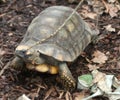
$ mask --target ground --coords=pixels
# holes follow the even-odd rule
[[[12,68],[9,67],[9,63],[14,57],[14,52],[16,47],[17,47],[24,36],[25,32],[26,32],[27,28],[34,17],[38,15],[41,11],[50,6],[59,5],[63,5],[75,8],[78,3],[74,3],[70,4],[67,0],[11,0],[0,0],[0,71],[0,100],[14,100],[23,94],[25,94],[30,98],[33,100],[67,100],[73,100],[81,93],[83,93],[81,91],[77,89],[70,93],[71,92],[63,92],[63,89],[60,84],[55,81],[59,79],[58,75],[55,75],[43,74],[32,71],[25,72],[17,71]],[[96,12],[93,13],[92,7],[95,8],[94,4],[90,4],[90,2],[84,2],[80,8],[79,7],[78,11],[81,15],[87,22],[92,24],[93,26],[97,26],[99,31],[100,31],[100,34],[103,34],[103,38],[89,48],[89,53],[88,50],[87,50],[83,52],[82,56],[80,56],[72,63],[68,64],[72,73],[76,80],[78,76],[83,74],[90,73],[89,69],[86,65],[90,62],[86,60],[86,58],[90,60],[92,59],[92,55],[95,50],[99,50],[100,51],[108,56],[108,60],[103,64],[101,64],[99,70],[107,74],[111,74],[115,75],[119,80],[120,78],[120,74],[119,76],[120,70],[120,9],[118,6],[118,1],[114,2],[108,3],[109,0],[100,0],[100,1],[103,5],[98,7],[98,8],[103,7],[102,12],[96,21],[93,15],[96,15]],[[119,8],[118,12],[114,6],[114,8],[113,12],[109,9],[113,9],[107,4],[111,5],[115,5]],[[108,100],[107,98],[103,97],[97,97],[92,100]],[[106,28],[107,24],[113,26],[110,28]],[[91,15],[87,15],[86,13],[87,11],[91,13],[93,14]],[[87,91],[88,93],[89,95],[89,91]],[[98,21],[98,26],[97,24]]]

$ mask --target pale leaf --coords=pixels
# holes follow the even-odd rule
[[[87,66],[89,69],[89,71],[95,70],[100,68],[99,67],[95,65],[88,64]]]
[[[117,0],[106,0],[110,3],[113,3]]]
[[[70,92],[67,91],[65,95],[65,100],[72,100],[72,96],[71,96]]]
[[[92,56],[94,57],[92,60],[93,62],[101,64],[105,63],[108,58],[105,54],[97,50],[97,52],[96,50]]]
[[[112,86],[112,82],[114,75],[107,75],[104,73],[97,71],[99,70],[94,70],[92,73],[94,78],[93,83],[97,83],[97,88],[98,86],[100,90],[101,89],[103,92],[108,93],[112,91],[111,86]]]
[[[119,30],[117,34],[120,35],[120,31]]]
[[[81,100],[90,100],[95,97],[100,96],[104,94],[100,89],[97,89],[95,93]],[[95,98],[95,100],[96,100],[96,99]]]
[[[110,25],[104,26],[106,30],[111,32],[115,32],[115,28],[111,28],[113,27],[109,24]]]
[[[95,13],[90,12],[92,13],[86,13],[86,15],[88,18],[95,19],[97,16],[97,14]]]
[[[76,94],[74,100],[83,100],[87,95],[88,94],[84,92],[86,91],[82,91],[82,92]],[[91,98],[90,100],[92,100]]]
[[[46,93],[44,99],[44,100],[48,100],[47,99],[52,93],[53,92],[55,91],[54,87],[51,87]]]
[[[111,17],[113,17],[117,16],[118,8],[116,7],[112,4],[108,4],[109,10],[110,11],[108,11]]]
[[[99,81],[104,79],[105,75],[106,74],[98,71],[99,70],[94,70],[93,72],[92,70],[93,79],[93,83],[98,83]]]
[[[17,99],[18,100],[32,100],[30,99],[24,94]]]
[[[7,34],[10,36],[13,36],[13,33],[11,32]]]
[[[0,56],[2,56],[7,52],[1,49],[0,50]]]

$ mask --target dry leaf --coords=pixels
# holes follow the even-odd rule
[[[102,75],[101,77],[102,77],[101,80],[99,80],[99,82],[97,83],[97,85],[103,92],[110,92],[111,91],[111,87],[108,87],[107,83],[106,83],[106,76],[105,75],[104,76]],[[103,77],[102,76],[103,76]]]
[[[105,27],[107,31],[114,32],[115,32],[115,28],[112,28],[111,24],[110,24],[106,26],[103,27]]]
[[[111,17],[113,17],[117,16],[118,8],[116,7],[112,4],[108,4],[109,11],[108,11]]]
[[[106,0],[110,3],[113,3],[117,0]]]
[[[104,73],[97,71],[99,70],[94,70],[93,72],[92,70],[93,79],[93,83],[95,83],[97,84],[93,84],[92,89],[91,87],[91,92],[95,93],[83,100],[89,100],[91,98],[95,97],[99,95],[99,96],[103,96],[101,95],[108,97],[109,99],[110,100],[119,100],[120,98],[120,81],[117,81],[119,80],[115,77],[113,76],[115,75],[107,75]],[[113,86],[115,89],[115,90],[112,88]]]
[[[30,99],[24,94],[17,99],[18,100],[32,100]]]
[[[59,92],[59,97],[57,98],[61,99],[64,93],[63,91],[61,92]]]
[[[111,88],[106,87],[105,81],[106,79],[105,75],[106,77],[105,73],[99,72],[98,72],[93,76],[94,78],[93,83],[97,83],[97,86],[104,91],[111,91]]]
[[[92,60],[93,62],[101,64],[105,63],[108,58],[105,54],[97,50],[97,52],[96,50],[92,56],[94,57]]]
[[[118,92],[114,95],[111,95],[111,94],[108,96],[109,100],[120,100],[120,94],[117,93],[120,91],[116,91]]]
[[[116,4],[116,6],[118,9],[119,11],[120,9],[120,5],[118,4]]]
[[[99,87],[102,91],[107,93],[112,91],[111,87],[112,85],[112,80],[114,76],[115,75],[107,75],[104,73],[97,71],[99,70],[95,70],[93,71],[92,72],[93,76],[94,80],[93,78],[93,83],[97,83],[97,87]]]
[[[67,91],[65,95],[65,100],[72,100],[72,96],[71,96],[70,92]]]
[[[92,13],[86,13],[86,15],[88,18],[95,19],[97,16],[97,14],[95,13],[90,12]]]
[[[0,56],[3,56],[6,52],[4,50],[0,49]]]
[[[84,18],[88,18],[95,19],[97,16],[97,14],[92,12],[90,12],[90,7],[86,5],[82,7],[83,9],[81,13]]]
[[[118,61],[117,64],[117,68],[120,69],[120,61]]]
[[[77,93],[76,92],[75,96],[74,100],[81,100],[87,96],[87,92],[86,94],[85,91],[81,91],[83,92]]]
[[[105,73],[99,72],[98,70],[94,70],[93,72],[92,70],[93,79],[94,77],[93,83],[97,83],[105,77]]]
[[[102,1],[101,3],[101,0],[91,0],[94,1],[93,6],[92,4],[93,8],[93,11],[100,15],[103,14],[105,7],[102,5],[104,5]],[[86,1],[87,1],[88,0],[86,0]]]
[[[100,68],[99,67],[95,65],[88,64],[87,66],[89,69],[89,71],[95,70]]]
[[[13,36],[13,33],[11,32],[7,34],[10,36]]]
[[[116,34],[120,35],[120,31]]]
[[[98,16],[97,15],[96,13],[90,13],[86,10],[83,10],[81,13],[84,18],[89,18],[94,19]]]
[[[46,92],[44,100],[48,100],[47,99],[51,94],[51,93],[55,91],[54,87],[52,87]]]
[[[95,19],[97,16],[98,15],[94,12],[91,12],[90,9],[91,8],[87,5],[86,5],[82,7],[83,9],[81,13],[82,15],[82,17],[87,18]]]

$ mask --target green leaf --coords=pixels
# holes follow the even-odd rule
[[[89,87],[92,83],[93,78],[91,74],[84,74],[86,75],[82,75],[78,77],[78,79],[79,83],[83,85],[84,86]]]

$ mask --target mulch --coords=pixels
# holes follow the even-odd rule
[[[0,70],[4,70],[3,69],[14,57],[14,53],[15,49],[19,44],[22,39],[27,29],[27,28],[32,20],[36,16],[47,7],[57,5],[63,5],[68,6],[74,8],[76,7],[77,3],[75,3],[71,4],[66,1],[68,0],[3,0],[4,2],[1,2],[2,0],[0,1]],[[64,100],[66,99],[71,100],[70,97],[74,99],[75,97],[80,91],[76,89],[76,90],[71,93],[67,92],[68,93],[64,93],[61,84],[57,83],[55,79],[59,80],[59,79],[58,75],[41,74],[33,71],[29,71],[25,72],[17,71],[9,67],[7,67],[2,74],[0,78],[0,100],[14,100],[23,94],[25,94],[33,100]],[[113,74],[120,79],[120,74],[119,76],[120,70],[120,34],[117,33],[120,29],[120,14],[118,14],[118,17],[112,18],[107,14],[103,14],[99,19],[98,21],[100,33],[104,34],[106,36],[97,43],[93,45],[92,44],[92,49],[88,52],[84,52],[84,57],[82,56],[78,57],[78,59],[74,62],[70,64],[69,65],[71,71],[76,80],[78,76],[87,73],[91,73],[86,65],[88,63],[85,58],[87,58],[91,59],[91,55],[94,51],[95,50],[99,50],[104,53],[109,55],[109,60],[104,64],[102,66],[99,70],[108,74]],[[110,24],[115,28],[116,28],[116,32],[109,32],[104,29],[104,26]],[[107,98],[103,97],[98,97],[93,100],[108,100]],[[79,12],[83,9],[79,8]],[[90,21],[92,20],[88,19],[86,19]]]

